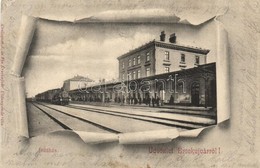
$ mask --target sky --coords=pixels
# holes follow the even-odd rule
[[[176,33],[177,39],[177,43],[210,49],[208,56],[208,62],[215,62],[216,31],[214,23],[209,22],[200,26],[195,26],[175,24],[127,23],[77,23],[63,22],[44,20],[40,20],[37,25],[36,31],[34,35],[23,71],[25,77],[27,97],[30,97],[47,90],[62,87],[64,80],[71,78],[76,75],[80,75],[88,77],[96,81],[103,78],[107,80],[118,78],[118,62],[117,57],[154,39],[159,40],[160,31],[164,30],[166,34],[166,41],[171,33]]]

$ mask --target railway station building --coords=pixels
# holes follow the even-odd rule
[[[90,101],[109,102],[129,104],[139,104],[146,103],[154,98],[159,98],[162,104],[186,105],[195,106],[216,107],[216,67],[215,63],[207,63],[207,55],[211,50],[195,47],[182,45],[177,42],[177,38],[175,34],[171,34],[168,40],[165,39],[166,35],[163,30],[160,36],[160,40],[154,40],[147,43],[118,57],[119,67],[119,79],[117,82],[103,83],[90,87],[86,87],[84,91],[76,89],[70,91],[71,95],[83,96],[85,101]]]

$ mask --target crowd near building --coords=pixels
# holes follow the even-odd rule
[[[68,90],[73,101],[98,102],[110,102],[124,104],[141,104],[160,105],[167,104],[215,107],[216,105],[216,68],[215,63],[207,63],[207,55],[211,50],[195,47],[182,45],[177,42],[177,37],[173,32],[167,41],[165,31],[161,31],[160,40],[154,40],[147,43],[118,57],[119,67],[119,80],[106,82],[103,80],[96,84],[83,86],[84,80],[78,80],[75,85]],[[64,86],[66,87],[68,81],[73,81],[73,78],[64,82]],[[93,82],[91,79],[87,78],[86,82]]]

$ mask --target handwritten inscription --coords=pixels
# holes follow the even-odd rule
[[[206,148],[194,148],[190,147],[190,148],[179,147],[177,150],[177,153],[180,155],[213,155],[220,154],[221,152],[220,147]],[[174,151],[173,147],[163,146],[149,146],[149,153],[154,154],[165,154],[174,153]]]
[[[57,149],[53,148],[45,147],[41,148],[39,148],[39,152],[44,153],[53,153],[57,152]]]
[[[196,155],[214,154],[220,154],[220,147],[218,148],[191,148],[193,147],[189,148],[180,148],[182,147],[178,148],[178,154],[182,154],[183,155],[187,154]]]
[[[149,153],[157,154],[164,153],[173,153],[173,147],[169,147],[159,146],[149,146]]]

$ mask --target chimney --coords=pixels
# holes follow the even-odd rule
[[[160,41],[163,41],[164,43],[165,39],[165,33],[166,32],[162,31],[160,37]]]
[[[170,35],[169,42],[172,43],[176,43],[176,37],[175,33],[174,33]]]

